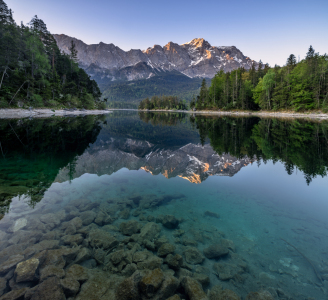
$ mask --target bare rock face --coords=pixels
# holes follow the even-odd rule
[[[222,70],[226,72],[242,67],[246,69],[251,68],[253,62],[258,65],[248,57],[244,56],[242,52],[234,46],[222,46],[218,47],[212,46],[208,42],[201,38],[197,38],[187,43],[180,45],[176,43],[170,42],[163,47],[159,45],[155,45],[143,51],[138,49],[132,49],[126,52],[113,44],[107,44],[100,42],[99,44],[87,45],[82,41],[72,37],[62,34],[55,34],[54,36],[61,51],[68,53],[72,39],[76,46],[78,53],[78,59],[80,64],[87,72],[90,75],[102,74],[103,77],[107,77],[113,80],[131,80],[147,78],[154,76],[159,72],[175,70],[190,77],[205,77],[212,78],[218,71]]]

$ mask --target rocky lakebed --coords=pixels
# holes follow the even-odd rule
[[[12,213],[3,217],[0,224],[1,245],[0,250],[0,300],[37,299],[46,299],[50,300],[73,299],[85,300],[96,299],[115,299],[119,300],[138,299],[174,300],[183,299],[198,300],[249,299],[290,299],[283,290],[255,283],[255,277],[245,259],[239,253],[233,241],[215,227],[194,229],[190,224],[196,221],[189,217],[185,219],[171,214],[160,214],[160,207],[172,201],[184,201],[184,195],[155,197],[155,195],[133,196],[127,199],[113,198],[102,201],[92,201],[81,198],[65,202],[59,190],[47,197],[30,213],[25,212],[27,204],[22,201],[11,207]],[[219,219],[219,214],[205,210],[203,218]]]

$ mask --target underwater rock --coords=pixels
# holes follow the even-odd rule
[[[46,299],[49,300],[65,300],[66,298],[65,296],[59,280],[57,277],[51,277],[36,286],[35,287],[28,290],[25,295],[25,299],[36,300]]]
[[[6,292],[7,286],[7,279],[2,277],[1,279],[0,277],[0,297]]]
[[[147,220],[149,222],[154,222],[155,221],[155,217],[151,215],[148,215]]]
[[[188,277],[184,277],[181,282],[182,285],[186,293],[190,299],[191,300],[206,300],[208,299],[199,282],[192,278]]]
[[[183,263],[183,258],[182,256],[178,254],[172,255],[173,254],[168,254],[165,259],[165,263],[167,263],[169,267],[175,270],[179,270]]]
[[[18,290],[13,290],[8,293],[4,294],[0,299],[3,300],[17,300],[24,299],[24,296],[29,289],[27,288],[23,288]]]
[[[80,214],[80,219],[81,217],[82,223],[85,227],[86,226],[90,225],[95,219],[97,214],[95,212],[91,211],[85,211]]]
[[[269,291],[261,290],[263,291],[256,292],[252,292],[247,295],[245,300],[274,300],[274,298]]]
[[[153,222],[150,222],[143,226],[140,232],[139,238],[141,241],[146,240],[151,240],[155,239],[158,235],[160,233],[161,229],[160,225],[157,224]]]
[[[81,244],[84,239],[83,238],[81,234],[76,234],[74,235],[66,235],[61,238],[62,242],[66,245],[68,245],[72,246]]]
[[[91,250],[87,248],[86,249],[85,247],[81,249],[78,253],[74,263],[77,264],[79,264],[85,261],[90,259],[91,257]]]
[[[96,208],[100,205],[98,202],[90,202],[85,205],[83,206],[80,206],[80,211],[82,212],[86,211],[90,211]]]
[[[150,257],[147,260],[137,263],[137,266],[139,270],[146,270],[144,269],[152,270],[158,268],[160,268],[164,260],[154,255]]]
[[[201,252],[198,249],[194,247],[188,247],[184,252],[185,259],[187,263],[194,265],[197,264],[201,264],[204,260],[205,259]]]
[[[178,277],[180,280],[187,276],[188,277],[192,277],[193,275],[193,273],[191,271],[184,268],[180,268],[177,273]]]
[[[14,255],[12,256],[7,260],[1,263],[0,268],[0,275],[4,275],[12,269],[20,262],[25,259],[24,258],[24,257],[25,256],[17,254],[19,255]]]
[[[142,292],[144,294],[149,298],[153,296],[159,288],[161,285],[164,279],[164,275],[162,270],[158,268],[156,268],[143,277],[142,278],[139,285]]]
[[[45,267],[40,271],[40,282],[41,282],[51,277],[56,277],[60,279],[64,277],[65,275],[65,271],[60,267],[52,265],[49,265]]]
[[[60,219],[57,218],[55,214],[51,213],[47,213],[49,214],[45,214],[40,217],[40,221],[45,224],[48,225],[50,225],[54,227],[59,225],[61,223]]]
[[[15,280],[17,283],[22,282],[29,281],[33,281],[37,279],[36,277],[36,273],[39,266],[39,260],[35,258],[31,258],[31,259],[18,263],[15,270]]]
[[[169,229],[173,229],[177,228],[179,224],[179,220],[172,215],[165,215],[162,221],[163,226]]]
[[[97,265],[97,263],[95,259],[88,259],[90,260],[83,261],[81,264],[81,266],[85,267],[83,268],[91,269],[95,268]]]
[[[178,279],[172,275],[165,273],[164,276],[164,280],[161,285],[160,289],[158,290],[156,294],[152,299],[155,300],[165,300],[174,294],[179,286],[180,283]]]
[[[136,299],[136,300],[140,298],[139,286],[139,282],[140,282],[143,276],[142,275],[139,271],[136,271],[133,275],[126,279],[117,286],[115,293],[116,300],[129,300]]]
[[[176,237],[181,237],[185,232],[185,231],[181,229],[178,229],[174,231],[173,236]]]
[[[226,255],[229,253],[229,249],[227,247],[223,246],[220,244],[213,244],[215,245],[211,245],[203,250],[204,255],[209,259],[218,258],[222,256]]]
[[[219,279],[224,281],[227,280],[234,278],[237,274],[241,274],[243,271],[241,267],[237,265],[225,262],[218,262],[220,263],[215,263],[213,266],[213,271],[214,269],[215,273],[219,278]]]
[[[164,244],[169,242],[166,236],[161,236],[160,238],[156,239],[154,243],[156,248],[158,249]]]
[[[63,247],[60,249],[55,249],[46,251],[45,261],[40,263],[40,268],[44,268],[46,266],[50,265],[54,265],[59,267],[64,268],[64,266],[69,264],[73,262],[75,259],[80,249],[79,247],[69,248]]]
[[[142,251],[139,251],[134,253],[133,258],[133,262],[137,263],[140,262],[144,261],[149,258],[149,257],[153,255],[152,253],[146,250]]]
[[[167,299],[168,300],[181,300],[181,299],[176,293],[175,295]]]
[[[117,239],[113,236],[107,232],[100,229],[96,229],[89,232],[88,237],[89,238],[91,247],[101,248],[105,249],[104,250],[113,248],[114,247],[119,243]]]
[[[68,297],[74,297],[78,292],[80,288],[80,283],[76,280],[72,278],[65,278],[60,280],[60,283],[65,295]]]
[[[210,280],[209,276],[205,275],[207,274],[194,273],[192,277],[196,280],[204,287],[210,284]]]
[[[115,265],[119,264],[122,260],[126,259],[127,255],[128,254],[123,251],[125,250],[119,250],[114,252],[109,255],[111,262]]]
[[[194,240],[187,237],[183,237],[181,240],[181,243],[186,246],[195,246],[195,248],[198,244],[197,241]]]
[[[120,232],[125,235],[129,235],[130,236],[139,232],[140,230],[140,223],[135,220],[133,220],[126,222],[122,222],[119,227]]]
[[[119,213],[119,217],[122,219],[127,219],[129,218],[131,209],[130,208],[126,208]]]
[[[144,240],[143,243],[143,244],[148,250],[155,251],[156,249],[155,243],[148,240]]]
[[[158,253],[157,251],[158,256],[163,257],[169,254],[174,253],[175,249],[175,246],[171,244],[167,243],[165,243],[158,249]]]
[[[21,218],[17,220],[16,220],[14,224],[6,231],[9,233],[14,233],[21,229],[25,228],[27,225],[27,219],[25,218]]]
[[[131,276],[136,270],[137,272],[137,265],[134,263],[133,263],[126,265],[127,266],[123,269],[122,274],[122,275],[127,276]]]
[[[98,212],[94,221],[97,225],[102,226],[103,224],[104,219],[106,218],[106,214],[104,212],[100,211],[101,212]]]
[[[87,272],[85,268],[80,265],[75,264],[71,266],[66,270],[66,278],[71,278],[76,280],[80,282],[81,283],[82,283],[89,279],[87,278],[89,277]]]
[[[209,211],[205,211],[204,214],[205,218],[207,216],[219,219],[220,217],[217,213]]]

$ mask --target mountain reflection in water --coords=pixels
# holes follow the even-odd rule
[[[140,290],[140,297],[165,300],[171,295],[164,289],[170,280],[181,299],[191,299],[187,285],[201,284],[210,299],[237,299],[237,295],[249,299],[325,299],[328,286],[328,232],[327,211],[328,123],[291,120],[219,117],[173,113],[115,111],[111,115],[67,118],[0,120],[0,206],[0,296],[13,290],[22,292],[22,299],[30,294],[39,297],[50,285],[64,293],[63,297],[81,299],[120,299],[125,280],[137,270],[161,268],[157,272],[163,275],[163,281],[153,295]],[[35,257],[41,261],[36,272],[31,278],[22,276],[15,265]],[[87,276],[77,280],[75,292],[63,284],[82,265]],[[64,274],[64,281],[60,284],[47,272],[54,267]]]

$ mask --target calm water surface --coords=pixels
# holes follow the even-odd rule
[[[328,299],[328,180],[327,176],[328,156],[328,122],[310,123],[305,121],[250,118],[220,118],[174,114],[118,112],[105,116],[94,116],[67,118],[0,120],[0,294],[9,299],[49,299],[50,294],[56,299],[166,299],[176,294],[182,299],[202,299],[202,290],[195,296],[188,286],[201,287],[210,299],[263,299]],[[160,279],[158,284],[152,282],[157,275]],[[150,271],[151,281],[145,279]],[[192,278],[189,282],[184,279],[187,275]]]

